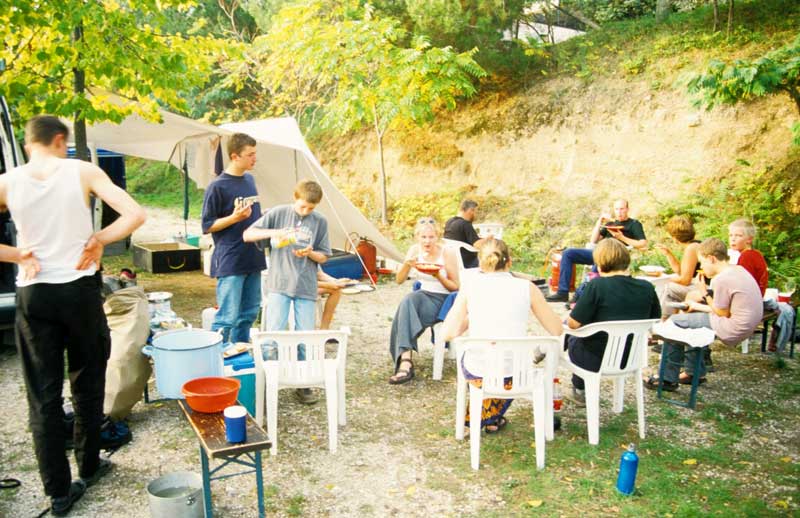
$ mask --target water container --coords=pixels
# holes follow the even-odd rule
[[[147,485],[147,489],[151,518],[204,518],[204,513],[202,480],[199,474],[188,472],[174,472],[162,476]]]
[[[210,307],[204,309],[201,314],[202,329],[210,331],[216,315],[218,308],[216,307]]]
[[[560,378],[553,378],[553,408],[555,412],[561,411],[563,403],[563,398],[561,389]]]
[[[630,444],[627,450],[621,456],[619,473],[616,486],[618,491],[625,495],[631,495],[634,491],[639,459],[635,451],[635,444]]]

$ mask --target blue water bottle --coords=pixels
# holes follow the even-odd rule
[[[625,495],[631,495],[634,491],[635,482],[638,466],[639,458],[635,451],[635,445],[631,443],[626,451],[621,456],[619,473],[616,487],[618,491]]]

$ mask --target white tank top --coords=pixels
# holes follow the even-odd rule
[[[7,173],[7,204],[18,231],[17,247],[31,250],[40,263],[41,270],[33,280],[22,280],[22,269],[17,278],[17,285],[21,287],[38,283],[64,284],[95,273],[95,265],[83,271],[75,268],[86,243],[93,232],[91,212],[86,203],[81,185],[77,160],[61,159],[57,171],[48,178],[40,181],[31,177],[23,166]]]
[[[450,292],[440,281],[438,278],[431,275],[419,272],[418,279],[421,282],[420,289],[428,292],[449,294]],[[440,246],[441,252],[438,258],[432,263],[444,265],[445,264],[444,255],[444,247]],[[428,262],[421,252],[418,256],[417,261],[423,263]],[[443,266],[441,273],[443,278],[448,278],[447,270]]]
[[[530,292],[530,281],[516,278],[507,272],[497,272],[487,273],[479,271],[467,276],[463,279],[461,288],[466,297],[468,317],[468,336],[501,337],[523,337],[527,335],[528,325],[531,313]],[[477,376],[481,371],[482,359],[477,354],[466,354],[463,363],[469,372]],[[505,369],[510,372],[510,363]]]

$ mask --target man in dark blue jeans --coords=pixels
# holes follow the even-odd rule
[[[647,242],[643,228],[640,222],[628,217],[628,202],[623,199],[617,199],[613,205],[614,217],[607,213],[601,214],[592,231],[590,241],[592,246],[605,238],[612,237],[617,239],[627,246],[639,249],[647,248]],[[567,302],[569,298],[569,289],[572,273],[573,265],[577,264],[594,265],[592,250],[587,248],[567,248],[562,254],[560,265],[558,289],[556,293],[546,297],[548,302]]]
[[[245,230],[261,217],[254,178],[247,172],[253,168],[256,162],[256,141],[246,134],[238,133],[232,135],[227,145],[227,150],[230,160],[228,166],[206,189],[202,212],[202,228],[204,233],[211,233],[214,243],[210,272],[211,276],[217,278],[217,303],[219,307],[211,330],[220,331],[225,342],[249,342],[251,328],[258,314],[261,301],[261,272],[266,266],[264,253],[253,243],[245,243],[242,236]]]

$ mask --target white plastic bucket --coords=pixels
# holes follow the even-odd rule
[[[184,397],[181,390],[184,383],[195,378],[219,376],[223,376],[222,338],[219,333],[196,329],[187,328],[163,332],[154,337],[151,345],[144,346],[142,352],[146,355],[153,357],[155,366],[156,386],[159,394],[165,398],[180,399]]]
[[[151,518],[205,518],[203,499],[202,479],[198,474],[190,472],[174,472],[162,476],[150,482],[147,487]]]

